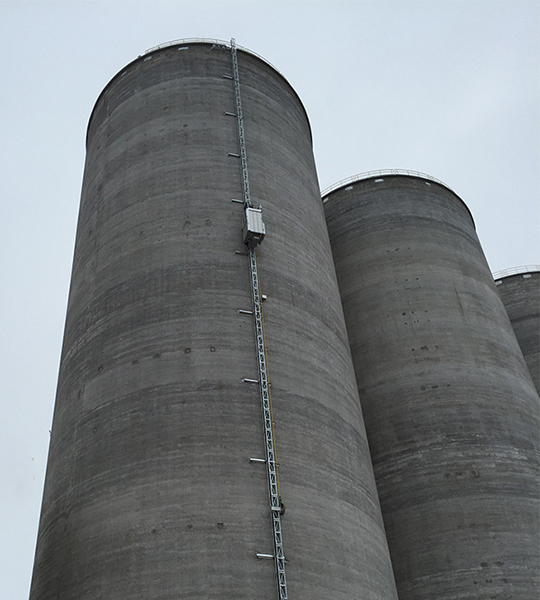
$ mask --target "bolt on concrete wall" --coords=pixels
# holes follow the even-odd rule
[[[31,600],[160,599],[271,599],[278,591],[272,562],[255,559],[256,553],[273,553],[265,466],[248,459],[264,455],[258,386],[242,380],[258,377],[252,318],[239,310],[251,309],[249,271],[241,236],[243,205],[230,201],[242,192],[230,50],[206,44],[167,47],[134,61],[112,80],[98,99],[89,125],[86,163],[60,375],[31,594]],[[263,206],[267,235],[259,251],[260,282],[266,296],[265,320],[282,496],[287,508],[283,526],[290,599],[385,600],[397,598],[369,455],[312,152],[309,122],[296,93],[274,69],[248,52],[238,52],[252,201]]]
[[[502,278],[496,281],[497,289],[507,312],[532,378],[537,390],[540,395],[540,272],[521,273]]]
[[[538,447],[539,399],[482,252],[469,211],[458,196],[440,184],[415,177],[387,176],[359,181],[328,194],[324,204],[365,421],[400,600],[486,600],[499,597],[526,600],[536,597],[538,581]]]

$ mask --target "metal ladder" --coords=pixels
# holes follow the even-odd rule
[[[255,248],[249,247],[248,252],[256,338],[259,375],[259,382],[265,442],[266,461],[269,487],[270,508],[273,528],[274,548],[274,557],[278,587],[278,600],[288,600],[288,596],[285,569],[285,562],[281,526],[281,515],[284,508],[280,497],[278,475],[275,451],[273,422],[264,333],[264,328],[261,305],[262,301],[260,291],[258,273],[257,257]],[[231,52],[240,152],[242,175],[244,208],[252,208],[250,196],[248,172],[240,88],[237,54],[234,37],[231,41]]]

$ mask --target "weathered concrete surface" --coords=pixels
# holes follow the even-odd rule
[[[538,393],[540,394],[540,272],[532,270],[532,272],[516,274],[502,278],[496,281],[498,291],[506,310]]]
[[[375,473],[400,600],[530,600],[538,595],[538,453],[539,399],[482,252],[470,214],[460,199],[444,186],[415,177],[388,176],[360,181],[332,192],[324,203]]]
[[[278,595],[273,561],[256,560],[255,553],[273,552],[265,466],[247,459],[264,456],[259,387],[241,380],[258,377],[252,317],[237,312],[251,307],[249,271],[241,234],[243,207],[230,199],[242,197],[240,160],[228,153],[238,153],[237,124],[233,89],[230,51],[205,44],[191,44],[188,49],[170,47],[134,61],[107,86],[97,102],[89,127],[87,157],[57,399],[31,595],[32,600],[270,599]],[[282,497],[286,505],[283,528],[290,599],[387,600],[396,596],[317,181],[307,118],[296,94],[279,74],[255,56],[238,52],[253,204],[263,203],[267,235],[259,253],[261,291],[269,296],[264,309]]]

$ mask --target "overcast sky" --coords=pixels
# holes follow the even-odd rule
[[[123,2],[79,1],[0,1],[0,36],[2,75],[0,102],[0,243],[1,405],[4,418],[0,443],[0,588],[3,599],[27,600],[30,581],[63,330],[84,158],[86,125],[95,100],[105,85],[122,67],[150,47],[174,39],[197,37],[231,39],[263,56],[286,76],[305,104],[311,122],[321,189],[354,174],[374,169],[401,168],[424,172],[444,181],[465,201],[472,213],[492,271],[519,265],[540,263],[540,117],[540,6],[538,1],[455,0],[331,1],[194,0]]]

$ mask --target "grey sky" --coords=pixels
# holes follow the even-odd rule
[[[84,157],[85,128],[93,105],[102,88],[122,67],[150,47],[174,39],[193,37],[231,39],[263,56],[285,75],[302,99],[310,117],[321,188],[359,172],[384,168],[420,170],[444,181],[459,194],[471,210],[492,271],[524,264],[540,264],[538,236],[540,221],[540,4],[536,1],[455,0],[395,1],[224,1],[125,2],[74,1],[0,2],[0,39],[3,73],[0,112],[2,194],[0,198],[0,315],[3,338],[0,372],[4,421],[0,444],[0,588],[5,599],[26,600],[30,581],[68,289]]]

